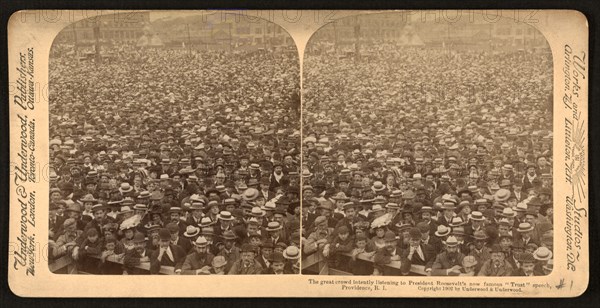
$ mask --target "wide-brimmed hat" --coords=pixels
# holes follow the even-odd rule
[[[456,237],[452,236],[450,236],[446,239],[447,240],[442,242],[448,247],[454,247],[459,245],[459,243]]]
[[[517,216],[517,214],[512,208],[508,207],[502,210],[501,216],[509,218],[513,218]]]
[[[186,230],[183,235],[186,237],[191,238],[195,237],[196,236],[200,233],[200,228],[190,225],[189,224],[186,228]]]
[[[195,247],[204,247],[208,246],[208,242],[206,238],[203,236],[199,236],[193,243]]]
[[[222,235],[222,238],[225,240],[234,240],[238,237],[234,234],[234,232],[230,230],[226,230]]]
[[[81,207],[78,203],[71,203],[65,210],[65,212],[75,212],[80,213],[82,212]]]
[[[202,218],[199,224],[199,227],[204,228],[214,225],[216,222],[217,221],[213,221],[210,217],[207,216]]]
[[[98,201],[97,198],[96,200],[92,194],[86,194],[83,198],[79,200],[81,203],[90,202],[94,202],[94,203]]]
[[[330,198],[337,201],[338,200],[343,200],[341,201],[350,200],[350,198],[348,198],[344,192],[340,192],[338,193],[332,197]]]
[[[498,189],[494,194],[494,200],[498,202],[505,202],[509,199],[511,194],[509,190],[505,189]]]
[[[211,264],[213,268],[217,268],[225,266],[227,263],[227,261],[224,256],[215,256],[212,260]]]
[[[387,230],[384,236],[384,241],[395,241],[397,240],[396,235],[394,232]]]
[[[451,229],[444,225],[439,225],[437,228],[436,232],[434,234],[439,237],[443,237],[447,236],[451,233]]]
[[[453,228],[456,227],[465,225],[466,223],[467,222],[463,221],[462,217],[458,216],[454,216],[449,223],[449,226]]]
[[[472,234],[473,239],[478,240],[487,240],[488,238],[487,234],[482,230],[476,230],[475,232],[474,230],[473,236]]]
[[[518,212],[522,212],[520,213],[527,212],[528,207],[526,203],[522,202],[519,202],[513,209],[513,211]]]
[[[146,241],[145,235],[144,234],[140,232],[136,232],[134,235],[133,240],[134,243],[142,243]]]
[[[241,253],[246,252],[256,252],[256,247],[250,244],[246,243],[241,245],[240,251]]]
[[[253,188],[248,188],[243,192],[242,197],[245,201],[253,201],[259,197],[260,193],[257,189]]]
[[[96,211],[101,210],[105,210],[109,207],[107,205],[101,203],[93,205],[91,210],[93,214]]]
[[[534,229],[533,225],[527,222],[523,222],[518,225],[517,232],[521,233],[533,231]]]
[[[132,213],[134,210],[129,206],[122,206],[120,209],[118,214],[121,215],[128,213]]]
[[[535,263],[536,261],[536,260],[533,254],[528,252],[525,252],[520,254],[518,261],[522,263]]]
[[[249,214],[250,216],[257,217],[264,217],[266,215],[266,211],[257,206],[252,208],[250,213]]]

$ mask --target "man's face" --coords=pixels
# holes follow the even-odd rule
[[[140,253],[144,251],[146,245],[145,242],[141,241],[142,242],[135,242],[134,244],[134,248]]]
[[[114,242],[110,242],[106,243],[105,247],[107,251],[114,251],[114,250],[116,246]]]
[[[170,215],[171,221],[176,223],[179,222],[180,218],[180,214],[176,212],[172,212]]]
[[[271,266],[274,272],[278,273],[282,273],[284,269],[285,263],[283,262],[275,262],[271,264]]]
[[[225,248],[229,250],[234,246],[234,241],[232,240],[225,240],[224,245],[225,243]]]
[[[104,219],[105,215],[105,211],[103,210],[98,210],[93,213],[93,214],[96,221],[100,221]]]
[[[450,209],[446,209],[445,211],[444,209],[444,215],[446,218],[450,218],[453,217],[454,211]]]
[[[503,250],[506,251],[512,246],[512,241],[511,239],[507,237],[503,237],[500,241],[500,248],[501,246]]]
[[[389,241],[385,241],[386,246],[387,250],[391,252],[392,251],[394,250],[397,244],[397,241],[396,240],[393,240]]]
[[[251,264],[254,258],[254,252],[242,252],[241,255],[242,262],[246,265],[247,265]]]
[[[203,246],[197,245],[195,247],[196,252],[200,255],[202,256],[206,254],[207,252],[207,246]]]
[[[347,209],[346,208],[345,213],[347,218],[351,220],[353,217],[354,219],[355,213],[355,209],[351,207]]]
[[[449,255],[456,255],[458,252],[458,246],[448,246],[447,245],[446,250]]]
[[[247,232],[250,233],[254,233],[258,231],[258,225],[257,225],[254,223],[249,223],[247,226]]]
[[[419,246],[419,245],[421,241],[420,239],[412,238],[409,240],[409,244],[411,247],[415,247]]]
[[[525,274],[529,274],[533,273],[535,265],[534,263],[530,262],[526,263],[522,263],[521,266],[522,269]]]
[[[491,254],[492,263],[496,266],[498,266],[502,265],[504,260],[505,256],[503,252],[495,252]]]
[[[338,234],[338,236],[341,241],[345,241],[348,238],[349,234],[350,233],[346,233],[342,234]]]
[[[261,249],[261,253],[263,257],[267,259],[270,258],[271,254],[273,253],[273,249],[269,247],[265,247]]]

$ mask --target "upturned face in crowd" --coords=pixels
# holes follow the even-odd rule
[[[248,266],[252,264],[253,264],[254,260],[255,254],[254,252],[242,252],[241,255],[241,259],[244,266]]]
[[[274,169],[274,173],[277,175],[281,175],[283,171],[282,166],[276,166]]]
[[[144,252],[146,245],[147,244],[143,241],[138,241],[134,243],[134,249],[140,254]]]
[[[114,251],[116,247],[116,243],[114,241],[110,241],[105,244],[105,250],[108,251]]]
[[[103,220],[105,218],[106,214],[105,210],[97,210],[93,212],[94,218],[94,219],[99,222]]]
[[[385,229],[383,228],[377,228],[376,231],[376,236],[379,238],[383,238],[385,234]]]
[[[396,240],[391,240],[387,241],[387,240],[385,241],[386,249],[387,250],[390,252],[394,251],[395,248],[396,250],[397,242]]]
[[[493,252],[491,255],[491,259],[494,266],[500,266],[504,263],[505,257],[505,256],[504,252]]]

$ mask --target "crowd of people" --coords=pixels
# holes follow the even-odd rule
[[[317,253],[332,268],[357,275],[526,276],[548,275],[553,266],[552,135],[552,58],[549,52],[522,50],[511,51],[414,47],[388,49],[343,58],[332,52],[307,53],[303,66],[303,131],[302,192],[303,260]],[[316,273],[308,267],[305,273]]]
[[[111,57],[79,57],[68,48],[55,47],[50,59],[49,113],[50,117],[50,180],[49,251],[50,263],[64,257],[72,259],[79,273],[106,274],[290,274],[299,272],[300,244],[300,132],[299,63],[297,53],[284,50],[226,51],[190,51],[186,49],[140,48],[134,46],[102,47],[101,53]]]

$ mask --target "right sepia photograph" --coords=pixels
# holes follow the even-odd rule
[[[546,276],[553,270],[553,61],[547,40],[534,26],[503,17],[478,15],[451,15],[452,20],[438,16],[394,12],[357,15],[339,19],[321,28],[312,36],[305,49],[303,64],[302,115],[302,273],[309,275],[456,276]]]

